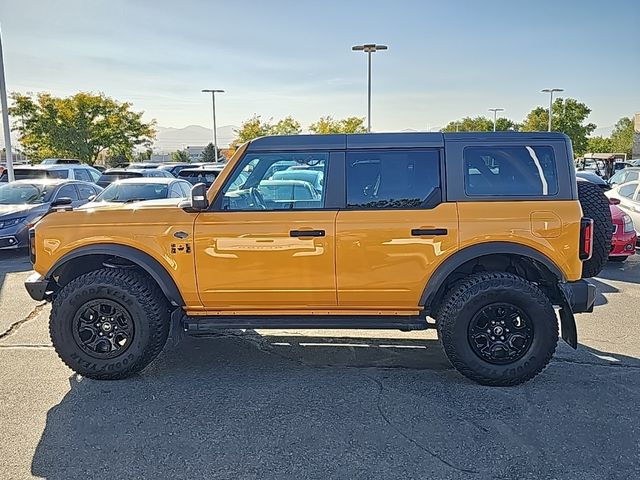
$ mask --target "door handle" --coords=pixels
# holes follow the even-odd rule
[[[440,236],[448,234],[448,230],[444,228],[437,228],[427,229],[420,228],[416,229],[411,229],[411,236],[428,236],[426,235],[435,236]]]
[[[300,237],[324,237],[325,235],[325,230],[291,230],[290,232],[290,236],[293,237],[299,238]]]

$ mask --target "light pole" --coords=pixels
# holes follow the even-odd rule
[[[213,118],[213,140],[214,146],[215,160],[217,163],[219,156],[218,158],[217,137],[216,117],[215,102],[215,93],[224,93],[224,90],[216,89],[203,89],[202,92],[205,93],[211,93],[212,98]]]
[[[371,44],[364,44],[362,45],[357,45],[352,47],[352,51],[364,51],[368,56],[368,98],[367,121],[367,132],[371,132],[371,54],[377,51],[382,50],[386,50],[389,48],[385,45]]]
[[[497,113],[498,112],[504,111],[504,108],[491,108],[487,110],[494,113],[493,114],[493,129],[494,133],[496,131]]]
[[[564,90],[560,88],[546,88],[540,91],[543,93],[549,93],[550,95],[548,118],[548,131],[551,132],[552,128],[552,112],[553,96],[554,92],[563,92]]]
[[[8,111],[7,92],[5,79],[4,64],[2,49],[1,32],[0,35],[0,103],[2,110],[6,156],[7,175],[9,183],[15,180],[13,166],[13,157],[11,143],[9,118]]]

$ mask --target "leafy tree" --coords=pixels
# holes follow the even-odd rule
[[[209,143],[204,149],[201,155],[201,158],[202,162],[214,162],[216,161],[216,157],[215,150],[213,143]]]
[[[520,131],[520,124],[509,119],[505,117],[501,117],[496,119],[496,131]]]
[[[320,117],[318,121],[309,126],[309,130],[317,134],[355,133],[366,133],[366,128],[364,124],[365,119],[362,117],[350,117],[340,120],[335,120],[330,116]]]
[[[191,162],[191,158],[187,150],[179,150],[173,153],[172,152],[171,157],[174,162]]]
[[[267,129],[269,135],[291,135],[300,134],[302,130],[299,122],[294,119],[290,116],[289,116],[272,125],[266,124]]]
[[[126,102],[122,103],[102,94],[95,95],[89,93],[81,92],[63,99],[44,92],[39,95],[12,93],[13,104],[9,112],[13,117],[21,120],[14,123],[13,129],[19,131],[19,142],[33,159],[40,160],[49,156],[59,156],[77,158],[92,165],[102,152],[109,150],[120,155],[124,152],[131,152],[135,147],[149,146],[155,135],[155,121],[144,123],[142,119],[142,112],[132,112],[130,103]]]
[[[590,153],[599,153],[614,152],[613,142],[610,138],[599,136],[594,137],[589,137],[587,144],[587,151]]]
[[[444,132],[472,132],[493,131],[493,119],[482,116],[475,117],[466,117],[460,120],[448,123],[441,131]],[[505,117],[501,117],[496,120],[496,131],[518,130],[520,125]]]
[[[611,152],[622,153],[626,153],[629,159],[630,157],[631,159],[632,153],[634,130],[634,122],[632,118],[626,117],[622,117],[614,126],[611,136],[612,147]]]
[[[237,146],[254,139],[268,134],[272,127],[270,123],[262,120],[261,116],[255,114],[254,116],[244,121],[239,129],[234,131],[237,136],[233,143],[233,146]]]
[[[568,135],[572,140],[574,152],[578,155],[585,153],[588,145],[588,136],[597,128],[594,123],[584,123],[592,110],[587,105],[571,98],[557,98],[552,105],[552,127],[554,131],[562,132]],[[537,107],[530,112],[524,121],[521,127],[521,131],[546,131],[548,127],[548,111],[543,107]]]

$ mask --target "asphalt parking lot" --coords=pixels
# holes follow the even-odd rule
[[[561,343],[550,366],[532,382],[513,388],[480,387],[458,375],[446,361],[433,332],[323,331],[231,331],[205,338],[188,338],[166,350],[147,370],[135,377],[117,382],[99,382],[77,377],[59,361],[48,339],[47,324],[49,307],[30,300],[21,284],[31,271],[27,258],[19,254],[4,252],[0,260],[0,477],[6,479],[39,477],[55,479],[94,478],[359,478],[640,479],[640,353],[638,309],[640,302],[640,258],[621,264],[609,264],[596,280],[599,292],[595,314],[578,316],[579,348],[576,352]]]

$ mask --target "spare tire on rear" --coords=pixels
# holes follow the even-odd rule
[[[588,278],[598,275],[606,263],[610,251],[613,231],[613,225],[608,200],[600,186],[590,182],[578,180],[578,196],[582,209],[584,217],[590,218],[594,221],[593,244],[592,255],[590,259],[583,262],[582,278]]]

